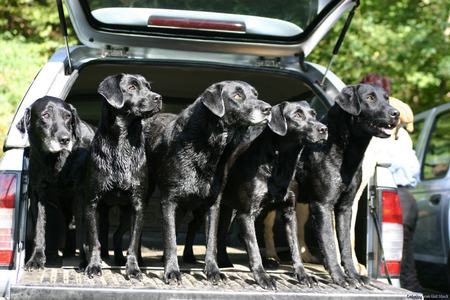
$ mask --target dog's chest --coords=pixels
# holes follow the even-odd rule
[[[98,171],[98,175],[103,179],[102,182],[108,189],[115,188],[127,190],[134,185],[139,184],[139,179],[145,174],[147,162],[144,147],[134,147],[127,143],[122,143],[114,146],[110,144],[104,143],[97,151],[93,151],[93,157],[94,163]]]

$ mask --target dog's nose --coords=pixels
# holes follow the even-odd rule
[[[70,137],[65,135],[64,136],[60,136],[58,139],[58,141],[61,145],[65,146],[69,144],[70,140]]]
[[[398,118],[400,114],[400,112],[396,109],[391,109],[389,112],[390,116],[393,118]]]
[[[153,99],[155,102],[160,101],[162,100],[162,96],[158,94],[154,94],[153,97]]]
[[[271,112],[271,106],[267,104],[265,106],[264,104],[262,108],[261,109],[261,110],[264,115],[269,115]]]
[[[320,132],[318,133],[325,134],[328,132],[328,128],[325,126],[320,126],[318,130]]]

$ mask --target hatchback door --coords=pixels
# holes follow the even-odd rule
[[[265,1],[245,0],[239,1],[197,0],[189,1],[151,0],[91,0],[69,1],[65,2],[78,37],[82,43],[91,47],[106,49],[125,49],[132,53],[134,49],[147,50],[157,48],[193,51],[213,52],[281,57],[299,55],[306,57],[338,20],[340,16],[357,4],[356,0],[299,0]]]

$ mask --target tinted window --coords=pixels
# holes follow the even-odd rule
[[[413,143],[413,149],[417,149],[417,143],[423,128],[424,124],[425,124],[425,120],[421,120],[414,123],[414,130],[410,135],[411,138]]]
[[[436,119],[429,142],[428,143],[425,156],[422,175],[422,179],[433,179],[445,177],[448,171],[450,163],[450,111],[441,114]]]

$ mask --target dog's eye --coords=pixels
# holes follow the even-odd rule
[[[375,101],[375,97],[371,95],[370,95],[366,97],[366,100],[369,102],[374,102]]]
[[[50,118],[50,114],[46,112],[47,113],[43,113],[42,116],[44,119],[49,119]]]
[[[305,116],[303,112],[301,111],[297,111],[295,115],[300,118],[305,118]]]
[[[65,115],[64,113],[64,119],[67,120],[71,118],[71,114],[70,113],[66,113]]]
[[[129,85],[128,88],[129,91],[133,91],[136,90],[136,86],[132,85]]]
[[[239,101],[243,100],[243,97],[239,94],[235,94],[233,97],[234,100]]]

